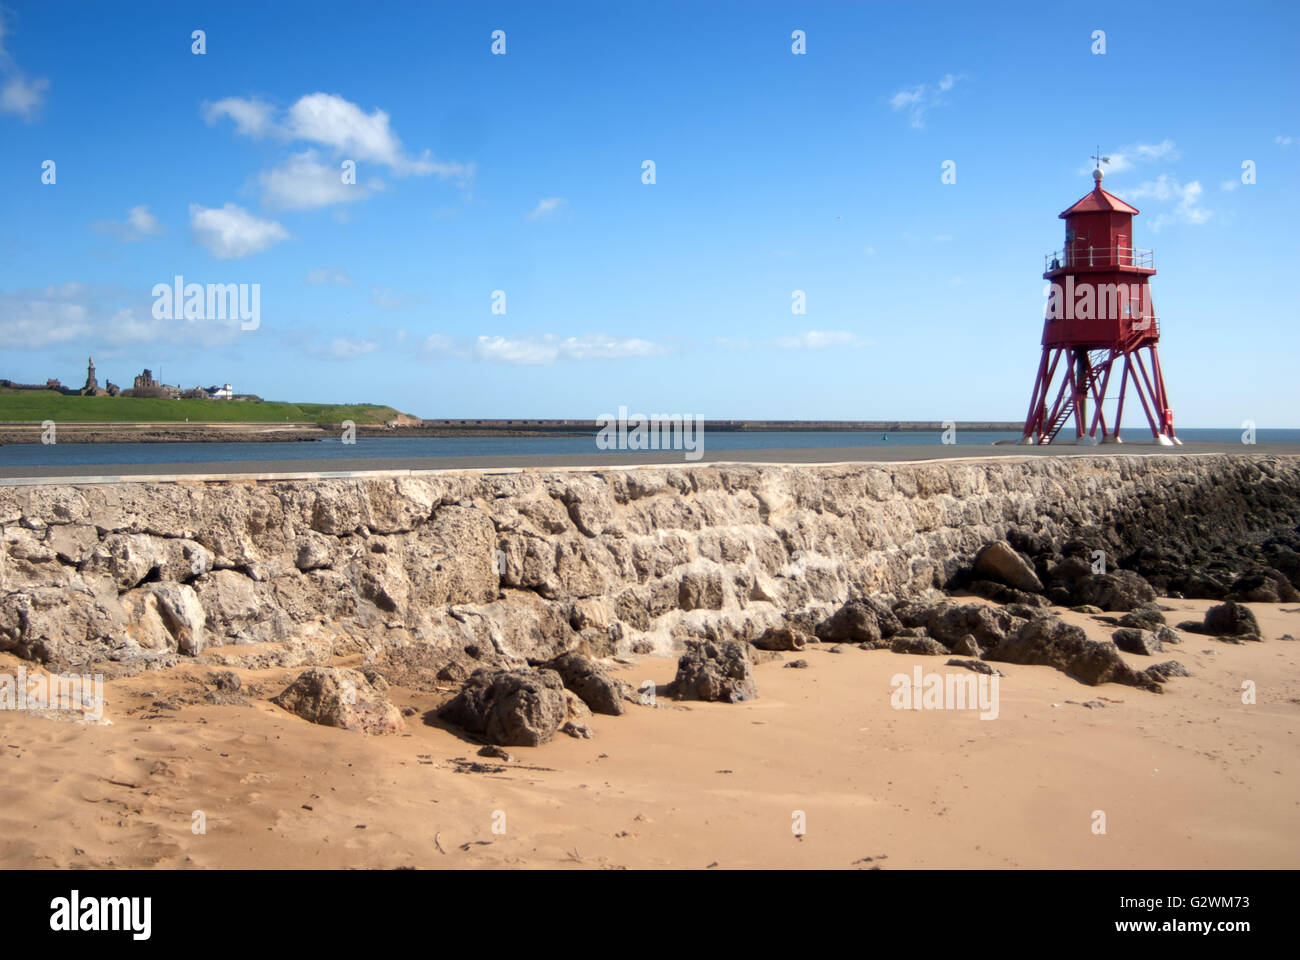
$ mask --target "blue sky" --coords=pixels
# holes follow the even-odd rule
[[[384,402],[426,417],[593,417],[616,409],[740,418],[1023,419],[1040,349],[1043,254],[1062,245],[1060,212],[1091,188],[1088,157],[1098,143],[1113,160],[1105,186],[1138,207],[1135,244],[1155,249],[1162,364],[1180,426],[1300,425],[1300,315],[1291,287],[1300,241],[1300,67],[1294,53],[1300,10],[1295,4],[644,4],[0,3],[0,376],[30,382],[53,376],[79,386],[90,353],[101,377],[126,386],[143,366],[185,386],[225,382],[272,399]],[[260,327],[153,318],[151,289],[179,274],[192,283],[260,283]],[[492,31],[505,30],[506,54],[492,55]],[[355,160],[356,184],[341,183],[340,164]],[[792,31],[806,31],[806,54],[792,53]],[[41,183],[43,161],[55,160],[56,183]],[[791,312],[794,290],[806,292],[806,314]],[[205,30],[206,54],[191,52],[195,29]],[[1256,183],[1241,183],[1243,160],[1255,163]],[[492,313],[494,290],[505,291],[505,315]],[[1093,31],[1105,30],[1105,54],[1093,54]],[[655,184],[642,183],[643,161],[655,161]],[[944,161],[955,163],[956,184],[941,183]]]

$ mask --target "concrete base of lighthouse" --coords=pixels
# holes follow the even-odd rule
[[[1110,435],[1100,442],[1107,444],[1111,444],[1147,446],[1153,445],[1168,446],[1181,445],[1181,440],[1172,440],[1165,435],[1153,436],[1146,434],[1139,434],[1126,438]]]
[[[1171,447],[1176,443],[1181,445],[1181,441],[1173,440],[1164,434],[1154,437],[1147,435],[1141,435],[1136,439],[1131,439],[1123,442],[1140,445],[1155,445]]]
[[[1059,436],[1048,445],[1052,446],[1098,446],[1101,442],[1100,438],[1085,435],[1083,436]]]

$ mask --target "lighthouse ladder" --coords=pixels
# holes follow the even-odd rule
[[[1091,350],[1088,359],[1088,370],[1083,389],[1090,396],[1094,386],[1104,374],[1111,361],[1111,351],[1107,349]],[[1074,413],[1075,405],[1074,395],[1068,395],[1063,398],[1062,405],[1056,416],[1043,434],[1043,443],[1050,443],[1055,440],[1057,434]]]

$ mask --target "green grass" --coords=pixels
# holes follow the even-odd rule
[[[358,424],[384,422],[398,414],[392,407],[372,404],[341,405],[314,403],[211,401],[196,399],[175,399],[66,396],[53,391],[19,391],[0,389],[0,422],[24,422],[51,420],[57,422],[120,422],[124,421],[181,422],[258,422],[338,423],[349,419]]]

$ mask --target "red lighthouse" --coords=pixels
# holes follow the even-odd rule
[[[1148,279],[1155,274],[1153,251],[1133,248],[1132,219],[1139,211],[1101,188],[1103,173],[1098,165],[1093,174],[1095,189],[1058,216],[1066,221],[1065,244],[1061,251],[1047,256],[1044,277],[1051,284],[1042,337],[1042,354],[1021,442],[1025,444],[1121,442],[1120,427],[1130,383],[1151,430],[1152,442],[1165,445],[1178,444],[1158,357],[1159,323],[1151,303]],[[1113,423],[1108,423],[1103,403],[1116,398]],[[1058,434],[1072,421],[1073,430],[1058,440]]]

